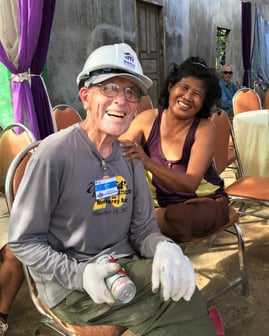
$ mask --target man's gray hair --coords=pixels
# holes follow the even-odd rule
[[[229,64],[226,64],[222,66],[221,71],[222,73],[224,71],[227,66],[228,68],[228,66],[232,68],[232,72],[234,68],[233,65]]]

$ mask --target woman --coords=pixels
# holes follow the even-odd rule
[[[121,147],[129,147],[123,154],[129,159],[137,158],[141,159],[147,172],[147,178],[152,181],[152,188],[159,227],[164,234],[179,242],[186,242],[196,238],[203,237],[215,232],[228,221],[228,199],[223,186],[223,181],[216,172],[213,163],[213,155],[215,136],[215,129],[213,124],[209,119],[211,109],[220,97],[221,93],[218,82],[218,76],[206,64],[204,60],[198,57],[190,57],[180,65],[172,64],[169,74],[165,82],[159,101],[160,105],[159,109],[150,109],[139,114],[133,121],[130,128],[121,138]]]

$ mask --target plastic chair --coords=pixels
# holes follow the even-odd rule
[[[249,88],[241,88],[234,94],[232,102],[233,102],[233,108],[234,114],[242,113],[243,112],[262,109],[261,100],[259,96],[253,89]]]
[[[66,104],[60,104],[55,106],[52,110],[56,125],[56,131],[58,131],[62,129],[64,129],[72,125],[81,121],[82,119],[78,111],[71,106]]]
[[[3,128],[0,134],[0,159],[1,157],[0,164],[0,190],[4,187],[6,177],[8,169],[12,161],[19,151],[28,145],[36,140],[32,132],[24,125],[20,123],[14,123],[4,128]],[[19,130],[22,133],[18,133]]]
[[[237,180],[231,184],[225,189],[232,205],[236,202],[240,203],[239,210],[236,211],[240,215],[247,215],[269,220],[269,215],[263,215],[254,210],[253,205],[265,206],[265,207],[269,205],[269,177],[253,176],[245,176],[242,163],[241,164],[240,155],[232,125],[224,112],[213,114],[217,130],[217,135],[215,155],[215,161],[218,172],[222,172],[228,161],[226,157],[228,138],[227,130],[228,129],[234,145],[235,160],[234,162],[237,173]],[[251,206],[253,207],[249,210],[247,210]]]
[[[222,288],[214,293],[210,294],[206,299],[207,304],[208,303],[218,298],[224,294],[229,290],[239,285],[243,286],[242,287],[242,291],[243,295],[248,296],[249,294],[249,283],[247,269],[246,260],[245,243],[243,237],[242,232],[237,222],[239,217],[235,210],[232,206],[229,206],[229,222],[227,223],[221,228],[209,237],[198,238],[194,238],[190,243],[186,243],[186,245],[198,243],[206,239],[210,239],[210,247],[212,247],[214,241],[217,234],[224,232],[234,235],[237,239],[239,269],[238,276],[233,279],[229,279],[227,285]]]
[[[113,325],[89,326],[80,326],[63,323],[60,319],[55,316],[49,308],[45,306],[39,296],[34,282],[27,266],[23,265],[26,280],[31,299],[38,312],[41,314],[41,320],[37,322],[33,334],[37,336],[41,335],[41,328],[43,327],[52,331],[57,335],[68,336],[117,336],[124,332],[127,328]],[[9,210],[11,210],[14,198],[24,174],[26,166],[34,151],[41,141],[36,141],[28,146],[18,153],[12,162],[8,170],[5,186],[7,203]]]
[[[258,213],[254,206],[263,207],[269,207],[269,177],[255,176],[246,176],[244,172],[242,164],[240,159],[240,155],[236,141],[235,135],[232,126],[230,128],[236,154],[236,159],[238,170],[239,175],[238,179],[227,187],[225,191],[226,191],[230,199],[231,204],[237,203],[240,204],[239,208],[237,211],[238,214],[252,216],[268,220],[269,219],[269,215]]]
[[[269,88],[267,88],[264,94],[264,109],[269,109]]]
[[[249,295],[249,283],[247,271],[245,249],[245,245],[242,233],[238,223],[239,216],[233,207],[229,205],[229,222],[209,237],[210,239],[210,246],[212,245],[215,238],[218,233],[224,232],[224,231],[236,236],[237,240],[238,247],[239,275],[234,279],[229,281],[229,283],[222,289],[212,294],[207,298],[207,302],[217,298],[224,294],[228,290],[238,285],[242,285],[242,290],[244,295],[247,296]],[[219,110],[212,114],[211,119],[216,126],[216,145],[214,151],[214,163],[219,174],[224,171],[228,165],[229,140],[230,134],[230,121],[227,113],[222,110]],[[190,242],[193,244],[202,241],[206,239],[206,237],[201,238],[195,238]]]

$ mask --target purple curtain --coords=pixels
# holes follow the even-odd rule
[[[40,135],[41,139],[54,132],[54,129],[51,116],[51,107],[46,90],[44,83],[41,76],[31,76],[32,87],[32,91],[36,114],[37,122],[39,126]],[[43,8],[42,22],[39,37],[38,43],[30,66],[30,72],[33,74],[41,74],[45,64],[48,49],[49,45],[49,41],[54,13],[55,5],[55,0],[46,0],[45,4]]]
[[[251,3],[249,2],[243,2],[241,3],[242,7],[242,51],[243,63],[244,71],[242,84],[245,86],[249,87],[250,85],[250,75],[249,77],[251,58]]]
[[[12,98],[14,113],[14,122],[27,123],[37,139],[41,139],[54,132],[51,114],[51,109],[48,97],[40,75],[44,66],[47,54],[48,45],[55,5],[55,0],[18,0],[18,28],[20,37],[18,68],[8,58],[1,42],[0,45],[0,60],[8,69],[13,74],[11,80]],[[27,122],[24,121],[26,116]]]

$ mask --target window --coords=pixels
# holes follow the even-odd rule
[[[225,63],[226,53],[226,43],[228,35],[230,31],[229,29],[228,29],[217,27],[216,42],[216,69],[219,70],[226,62]]]

